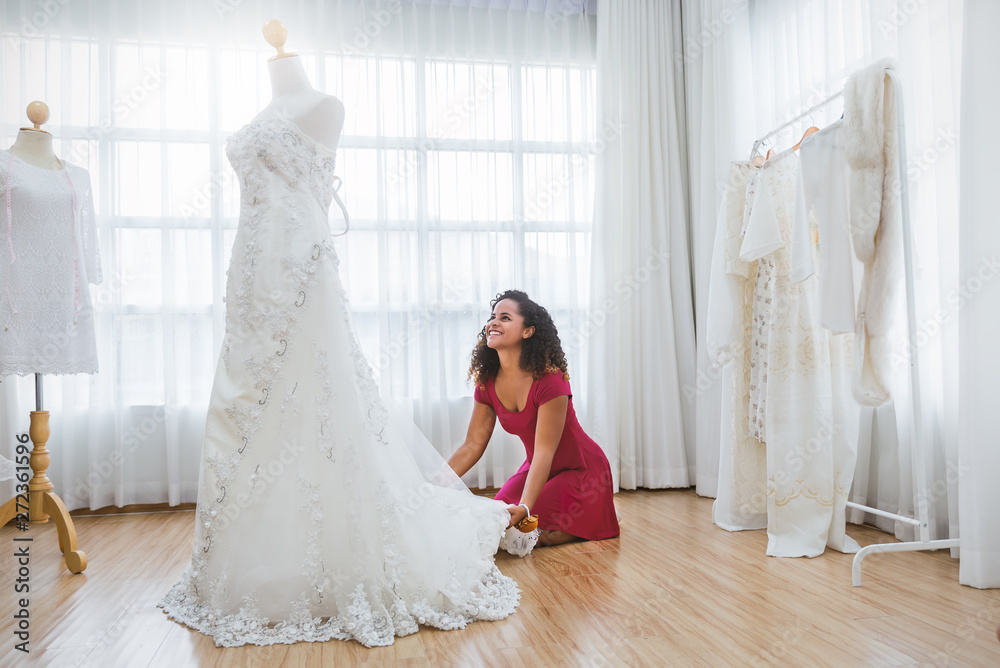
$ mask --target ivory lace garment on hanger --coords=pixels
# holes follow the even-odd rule
[[[766,465],[764,444],[748,432],[750,383],[752,303],[756,263],[746,263],[739,258],[742,230],[752,208],[758,165],[752,162],[733,162],[730,167],[725,199],[719,217],[712,263],[706,340],[712,362],[722,366],[722,415],[718,498],[713,505],[713,521],[722,528],[732,531],[766,528]]]
[[[853,254],[850,232],[847,159],[845,150],[846,140],[842,121],[837,121],[803,142],[800,152],[801,165],[791,243],[791,281],[799,282],[818,272],[819,296],[818,307],[820,325],[836,333],[855,332],[857,288],[864,268]],[[815,211],[816,231],[819,240],[818,253],[814,253],[813,232],[809,222],[809,211]]]
[[[844,552],[855,552],[859,546],[845,534],[845,502],[853,477],[857,443],[858,408],[850,393],[850,371],[853,337],[849,335],[833,336],[820,325],[817,310],[817,280],[815,276],[798,283],[792,282],[790,243],[799,170],[799,155],[790,149],[769,160],[758,175],[757,192],[739,256],[747,262],[769,258],[774,271],[767,281],[757,280],[756,305],[764,312],[767,325],[762,346],[767,378],[761,398],[766,398],[767,522],[769,556],[818,556],[828,546]]]

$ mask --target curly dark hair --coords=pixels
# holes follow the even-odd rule
[[[546,309],[530,299],[525,292],[518,290],[508,290],[497,295],[491,302],[491,311],[501,300],[510,299],[517,303],[519,313],[523,318],[525,327],[535,327],[535,333],[523,341],[519,364],[521,369],[530,372],[536,380],[548,373],[561,371],[564,379],[569,380],[568,367],[555,324]],[[488,378],[495,377],[500,368],[499,354],[487,345],[487,324],[479,333],[476,345],[471,355],[471,363],[468,376],[477,386],[484,385]]]

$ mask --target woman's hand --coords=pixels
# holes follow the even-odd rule
[[[511,517],[508,527],[509,529],[520,522],[527,516],[527,512],[523,506],[519,505],[508,505],[507,509]]]

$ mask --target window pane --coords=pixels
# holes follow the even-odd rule
[[[545,286],[547,294],[552,296],[553,300],[551,304],[546,304],[547,308],[576,307],[583,302],[580,292],[587,285],[587,281],[567,281],[566,276],[585,276],[589,267],[589,251],[588,234],[555,232],[533,233],[524,234],[525,272],[535,284]]]
[[[118,170],[118,214],[124,216],[158,216],[162,214],[161,152],[161,144],[153,142],[122,141],[117,144],[116,163]]]
[[[166,66],[161,78],[165,93],[164,97],[167,126],[173,129],[187,129],[208,130],[212,112],[208,90],[208,53],[206,49],[183,48],[166,48],[165,53]]]
[[[120,375],[120,389],[127,405],[164,405],[163,358],[163,343],[162,320],[161,316],[133,316],[127,315],[115,317],[116,327],[121,333],[120,346],[120,363],[117,367]]]
[[[209,176],[210,172],[209,146],[205,144],[183,143],[166,144],[168,178],[167,215],[186,217],[210,217],[213,189]]]
[[[114,125],[126,128],[159,128],[161,124],[161,100],[162,84],[165,80],[165,74],[160,61],[160,48],[156,46],[139,46],[135,44],[121,44],[115,50],[115,62],[114,101],[112,105]]]
[[[68,122],[73,125],[90,127],[90,137],[107,131],[110,127],[110,123],[100,123],[98,117],[98,51],[96,42],[73,41],[69,47],[72,55],[70,65],[72,74],[69,82],[73,103],[68,108]]]
[[[207,406],[210,399],[210,393],[215,372],[216,362],[212,348],[203,343],[212,340],[212,317],[207,315],[180,315],[172,318],[173,360],[176,382],[176,401],[181,406]]]
[[[265,106],[270,99],[271,92],[266,63],[266,58],[261,52],[254,50],[223,49],[220,54],[219,98],[219,108],[220,124],[223,131],[230,132],[237,130],[250,121],[257,111]]]
[[[484,233],[468,232],[434,232],[429,235],[428,252],[431,266],[440,266],[441,282],[449,303],[483,305],[488,311],[488,304],[498,291],[515,285],[515,269],[519,252],[518,243],[513,232]]]
[[[563,222],[571,220],[571,197],[573,182],[573,174],[570,167],[570,156],[547,154],[524,154],[524,218],[525,222],[548,221],[558,221]]]
[[[409,150],[396,150],[388,149],[382,152],[383,159],[385,216],[388,220],[412,220],[417,218],[419,203],[418,189],[419,185],[419,171],[423,168],[421,152]]]
[[[431,138],[484,139],[509,140],[511,136],[511,111],[509,68],[504,65],[473,63],[432,61],[426,65],[426,90],[427,136]]]
[[[513,180],[512,157],[510,153],[478,151],[435,151],[428,155],[428,180],[429,216],[433,219],[449,221],[513,221]]]
[[[162,304],[162,230],[130,229],[119,229],[116,236],[117,264],[122,273],[122,300],[125,305],[158,306]]]
[[[343,149],[338,152],[337,163],[337,174],[342,176],[343,184],[339,195],[344,202],[352,219],[375,220],[379,218],[378,203],[378,175],[376,151],[371,149]],[[338,231],[343,228],[339,207],[334,203],[331,210],[331,220]]]
[[[380,72],[379,107],[382,124],[381,134],[386,137],[416,137],[416,120],[415,65],[412,60],[402,60],[387,58],[382,61]]]
[[[167,236],[168,247],[166,253],[168,260],[173,266],[170,274],[174,279],[172,299],[174,304],[195,306],[203,308],[211,304],[213,282],[211,240],[211,231],[206,229],[171,230]]]
[[[344,134],[356,136],[376,136],[378,132],[378,101],[376,95],[376,82],[377,62],[375,58],[341,57],[343,58],[327,58],[327,90],[349,105],[346,110]]]
[[[570,139],[570,101],[568,95],[568,74],[566,70],[552,67],[525,66],[522,70],[522,99],[521,103],[523,138],[529,141],[566,141]]]
[[[373,310],[377,307],[379,296],[379,270],[377,233],[372,231],[353,230],[345,237],[341,237],[343,245],[336,250],[342,259],[340,271],[351,299],[351,305],[354,310]]]

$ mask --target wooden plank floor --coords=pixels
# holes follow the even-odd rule
[[[0,666],[182,667],[187,666],[464,666],[910,666],[1000,666],[1000,644],[994,634],[1000,618],[1000,590],[978,590],[958,585],[958,563],[945,553],[923,552],[873,555],[865,561],[863,588],[850,585],[851,556],[829,552],[813,560],[765,558],[766,534],[762,531],[729,534],[710,522],[711,501],[685,490],[623,492],[615,499],[625,518],[620,539],[541,549],[523,561],[503,554],[497,559],[502,571],[518,580],[524,594],[518,611],[505,621],[474,623],[461,632],[424,629],[385,648],[368,649],[355,642],[301,643],[289,646],[218,649],[210,639],[168,620],[155,604],[182,573],[189,556],[194,517],[191,511],[139,515],[77,517],[80,546],[90,559],[83,575],[71,575],[57,558],[56,534],[51,524],[31,528],[31,653],[27,657],[13,648],[14,536],[24,536],[11,527],[0,529],[0,614]],[[893,540],[875,529],[851,526],[848,532],[863,544]]]

